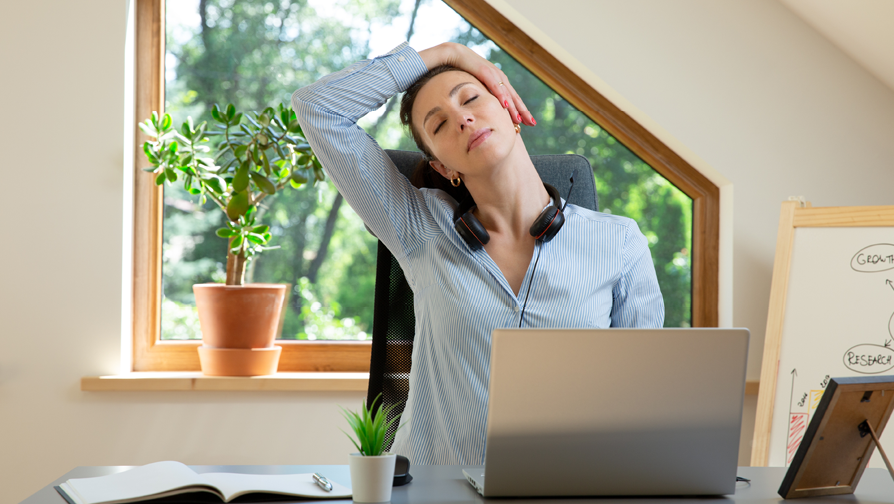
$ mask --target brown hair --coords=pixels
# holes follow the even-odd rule
[[[469,193],[464,184],[456,188],[444,177],[430,166],[429,162],[435,159],[421,138],[412,122],[412,109],[416,98],[421,88],[434,77],[442,73],[461,70],[449,64],[443,64],[432,69],[417,80],[407,89],[401,100],[399,115],[401,123],[407,127],[417,146],[424,156],[414,170],[410,178],[411,183],[418,188],[426,187],[440,189],[448,193],[455,199],[460,202],[469,197]]]

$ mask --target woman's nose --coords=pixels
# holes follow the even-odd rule
[[[463,131],[465,127],[473,123],[474,122],[474,118],[470,115],[462,115],[464,116],[461,116],[459,127],[460,125],[460,130]]]

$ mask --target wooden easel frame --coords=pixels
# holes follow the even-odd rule
[[[771,290],[762,364],[751,459],[751,466],[764,466],[768,465],[770,437],[778,374],[782,333],[790,272],[791,256],[795,228],[804,227],[894,227],[894,206],[836,207],[812,207],[809,202],[788,201],[782,203],[771,286]]]
[[[878,439],[883,431],[894,409],[894,376],[832,378],[780,487],[779,494],[784,498],[799,498],[832,495],[853,494],[874,451],[878,449],[893,479],[894,469]]]

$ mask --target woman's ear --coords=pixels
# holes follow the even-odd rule
[[[444,164],[437,160],[432,160],[428,162],[432,169],[439,173],[440,175],[449,180],[454,178],[454,172],[446,167]]]

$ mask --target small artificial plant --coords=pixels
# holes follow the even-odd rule
[[[206,121],[194,126],[191,116],[178,131],[173,129],[171,117],[166,113],[162,119],[156,112],[139,127],[154,140],[143,143],[143,150],[152,167],[143,170],[154,173],[156,185],[182,181],[183,187],[191,194],[199,196],[201,203],[211,200],[227,215],[226,227],[217,230],[217,235],[228,240],[226,285],[242,285],[246,262],[262,251],[277,248],[268,246],[272,236],[269,227],[258,222],[258,207],[263,199],[290,186],[297,189],[310,181],[312,185],[324,179],[322,167],[306,140],[292,110],[280,103],[278,110],[268,107],[260,112],[241,113],[231,104],[222,110],[215,104],[210,112],[216,123],[214,128],[208,132]],[[212,136],[222,137],[212,150],[207,144]]]
[[[352,429],[357,439],[356,440],[346,433],[362,456],[381,456],[385,450],[385,446],[389,446],[393,439],[396,432],[402,425],[389,434],[389,429],[398,421],[399,417],[388,419],[389,414],[399,404],[395,404],[385,407],[381,402],[374,414],[372,413],[381,397],[379,393],[367,409],[365,400],[363,401],[361,411],[357,412],[348,411],[342,408],[342,412]]]

